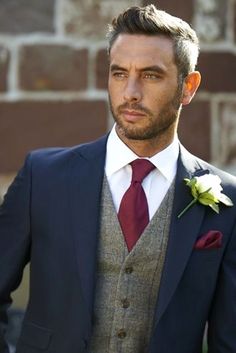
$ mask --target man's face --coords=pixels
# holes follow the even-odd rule
[[[118,36],[111,49],[110,56],[109,80],[108,85],[110,104],[113,115],[117,125],[117,131],[120,137],[124,140],[146,140],[155,138],[164,134],[172,138],[176,128],[181,105],[181,87],[178,87],[178,79],[177,68],[174,62],[173,44],[169,38],[162,36],[152,36],[123,34]]]

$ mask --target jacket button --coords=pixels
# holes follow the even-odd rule
[[[120,329],[117,333],[118,338],[123,339],[127,336],[125,335],[127,335],[125,330],[124,329]]]
[[[126,298],[122,299],[121,302],[122,306],[124,309],[129,308],[130,304],[129,300]]]
[[[133,267],[131,266],[127,266],[125,269],[125,273],[127,274],[131,274],[133,271]]]

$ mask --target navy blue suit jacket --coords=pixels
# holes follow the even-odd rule
[[[24,267],[30,260],[30,296],[16,353],[86,353],[92,326],[92,320],[95,280],[97,242],[99,233],[99,221],[101,190],[103,181],[106,146],[106,137],[92,143],[65,149],[46,149],[33,152],[28,156],[24,165],[9,190],[0,211],[0,319],[1,323],[0,338],[0,353],[6,353],[7,350],[3,336],[7,308],[10,302],[10,294],[20,283]],[[169,240],[156,309],[153,330],[148,353],[201,353],[202,340],[206,321],[209,328],[209,353],[236,353],[236,236],[235,232],[236,208],[221,206],[219,215],[201,204],[196,204],[178,220],[177,216],[192,199],[189,188],[183,182],[184,178],[209,172],[221,176],[224,192],[236,203],[236,179],[191,155],[181,146],[176,181],[174,203]],[[193,247],[197,239],[211,230],[220,231],[223,235],[223,242],[220,248],[198,250]]]

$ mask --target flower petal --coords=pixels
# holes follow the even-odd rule
[[[219,195],[219,201],[226,205],[227,206],[233,206],[233,203],[231,199],[226,195],[222,193]]]
[[[205,174],[205,175],[198,177],[197,178],[197,183],[196,187],[197,187],[199,193],[205,192],[206,191],[210,189],[212,194],[217,195],[221,192],[222,188],[220,184],[221,183],[221,179],[216,175],[209,174]]]
[[[189,188],[191,189],[191,193],[193,197],[193,199],[191,203],[185,207],[185,208],[178,216],[179,219],[194,203],[198,202],[205,206],[209,206],[214,212],[219,213],[219,207],[218,203],[221,202],[227,206],[233,206],[232,200],[226,195],[221,192],[223,189],[221,185],[221,180],[219,176],[211,174],[205,174],[199,177],[194,177],[191,179],[185,178],[184,181]]]

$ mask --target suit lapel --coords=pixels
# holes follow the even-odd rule
[[[70,162],[69,183],[68,182],[69,190],[70,218],[71,232],[74,238],[75,250],[79,279],[84,297],[84,300],[88,308],[88,314],[92,316],[92,311],[94,295],[97,248],[97,243],[99,231],[101,194],[104,174],[104,168],[107,138],[105,137],[96,142],[75,149]],[[197,204],[179,219],[176,217],[192,199],[190,192],[183,181],[184,178],[193,176],[197,169],[201,168],[196,159],[183,148],[181,146],[181,151],[178,166],[175,189],[175,194],[170,232],[165,264],[163,271],[155,318],[157,324],[167,307],[182,275],[192,250],[202,222],[205,208]]]
[[[70,163],[69,188],[70,218],[71,232],[74,238],[75,250],[79,279],[82,289],[83,296],[88,308],[89,316],[92,312],[92,308],[95,282],[96,260],[96,252],[99,229],[100,201],[104,171],[106,143],[106,138],[102,138],[94,143],[83,146],[75,149],[73,156]]]
[[[183,178],[192,178],[197,170],[201,169],[201,172],[204,173],[196,158],[190,154],[182,147],[181,147],[175,186],[175,192],[170,230],[169,239],[165,262],[162,276],[160,289],[155,316],[156,325],[157,324],[167,307],[174,293],[184,271],[198,235],[205,212],[205,208],[201,204],[196,204],[190,209],[179,219],[177,216],[192,200],[190,190],[184,183]]]

